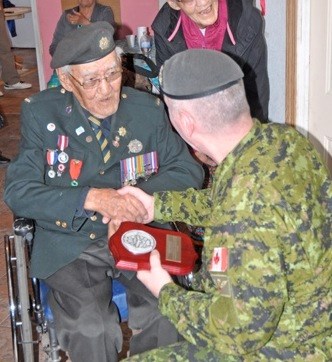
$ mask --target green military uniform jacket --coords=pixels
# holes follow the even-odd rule
[[[46,278],[63,266],[76,259],[81,252],[92,242],[100,240],[106,241],[108,227],[102,223],[100,214],[77,216],[77,211],[83,204],[82,196],[87,187],[119,189],[122,185],[121,180],[120,161],[138,155],[156,151],[159,167],[157,174],[137,180],[137,186],[149,193],[165,189],[183,190],[189,187],[200,187],[203,179],[203,172],[200,166],[192,159],[185,144],[178,135],[173,132],[165,111],[163,103],[152,95],[129,88],[123,88],[118,111],[112,116],[108,139],[111,149],[111,157],[105,165],[99,144],[83,110],[71,92],[65,92],[61,87],[44,91],[23,101],[21,117],[22,137],[19,155],[8,167],[5,191],[5,200],[15,215],[35,219],[36,227],[31,268],[31,274],[39,278]],[[49,172],[51,168],[58,172],[59,161],[51,167],[47,160],[47,150],[59,149],[58,138],[61,134],[68,137],[68,145],[64,150],[70,157],[61,176],[49,177]],[[72,159],[82,160],[82,166],[80,174],[77,180],[78,186],[72,186],[72,178],[69,170]]]
[[[161,312],[171,320],[185,339],[200,349],[195,358],[201,361],[213,360],[228,361],[332,361],[332,244],[332,185],[327,171],[318,154],[304,137],[288,126],[275,124],[260,125],[257,121],[250,132],[217,168],[212,189],[197,191],[155,193],[155,216],[158,221],[178,220],[206,227],[201,271],[196,275],[194,289],[200,291],[186,291],[176,285],[168,284],[161,290],[159,301]],[[210,351],[214,357],[209,360]]]

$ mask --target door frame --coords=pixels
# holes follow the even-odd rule
[[[44,71],[43,56],[42,42],[40,34],[39,20],[38,11],[37,7],[36,0],[31,0],[31,4],[32,16],[34,35],[35,39],[36,53],[37,66],[39,81],[39,86],[40,90],[44,90],[46,88],[46,84]]]
[[[310,32],[311,0],[288,0],[286,11],[286,101],[286,108],[285,115],[286,123],[296,127],[303,135],[307,136],[309,127],[309,64],[310,58],[309,54],[310,42]]]

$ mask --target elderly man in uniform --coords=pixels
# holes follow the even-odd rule
[[[178,334],[168,320],[160,315],[155,298],[136,277],[133,272],[121,273],[114,267],[114,261],[107,246],[107,222],[114,217],[141,219],[135,216],[141,205],[131,196],[120,196],[116,190],[126,184],[135,185],[148,193],[165,189],[183,190],[189,187],[199,188],[203,180],[203,172],[199,164],[192,159],[185,143],[172,129],[162,103],[152,95],[129,88],[121,88],[121,62],[115,50],[112,26],[105,22],[96,22],[87,27],[80,28],[69,33],[58,45],[50,66],[57,70],[62,87],[49,89],[26,99],[22,107],[22,139],[19,155],[9,166],[5,190],[5,201],[16,215],[34,219],[36,228],[30,274],[45,281],[51,288],[49,301],[53,312],[60,346],[69,353],[71,360],[75,362],[115,362],[122,345],[122,335],[115,306],[111,301],[111,278],[118,278],[127,287],[129,310],[129,326],[139,332],[134,335],[131,342],[131,353],[142,351],[178,340]]]
[[[171,121],[181,136],[195,149],[206,154],[218,164],[212,189],[198,191],[191,188],[184,192],[159,192],[151,196],[128,187],[118,192],[135,194],[148,210],[149,216],[146,221],[156,220],[164,222],[175,220],[205,226],[206,230],[201,270],[195,277],[192,290],[188,291],[173,283],[167,271],[162,268],[158,252],[153,250],[150,257],[151,271],[138,271],[138,277],[159,300],[160,311],[171,320],[186,341],[131,358],[136,361],[326,361],[332,361],[332,244],[332,184],[328,172],[319,155],[306,138],[287,125],[275,124],[263,125],[251,117],[243,85],[241,69],[226,55],[216,51],[188,50],[174,56],[166,62],[161,72],[161,85],[170,114]]]

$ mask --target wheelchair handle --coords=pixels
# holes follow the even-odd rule
[[[34,223],[32,219],[17,217],[14,222],[13,228],[16,236],[20,236],[24,238],[29,241],[33,240],[34,227]]]

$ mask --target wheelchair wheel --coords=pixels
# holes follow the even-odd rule
[[[9,302],[14,358],[15,362],[34,362],[34,344],[32,336],[32,328],[30,312],[31,310],[29,293],[28,288],[28,280],[25,251],[25,239],[17,236],[5,236],[5,250],[7,271],[7,275]]]

